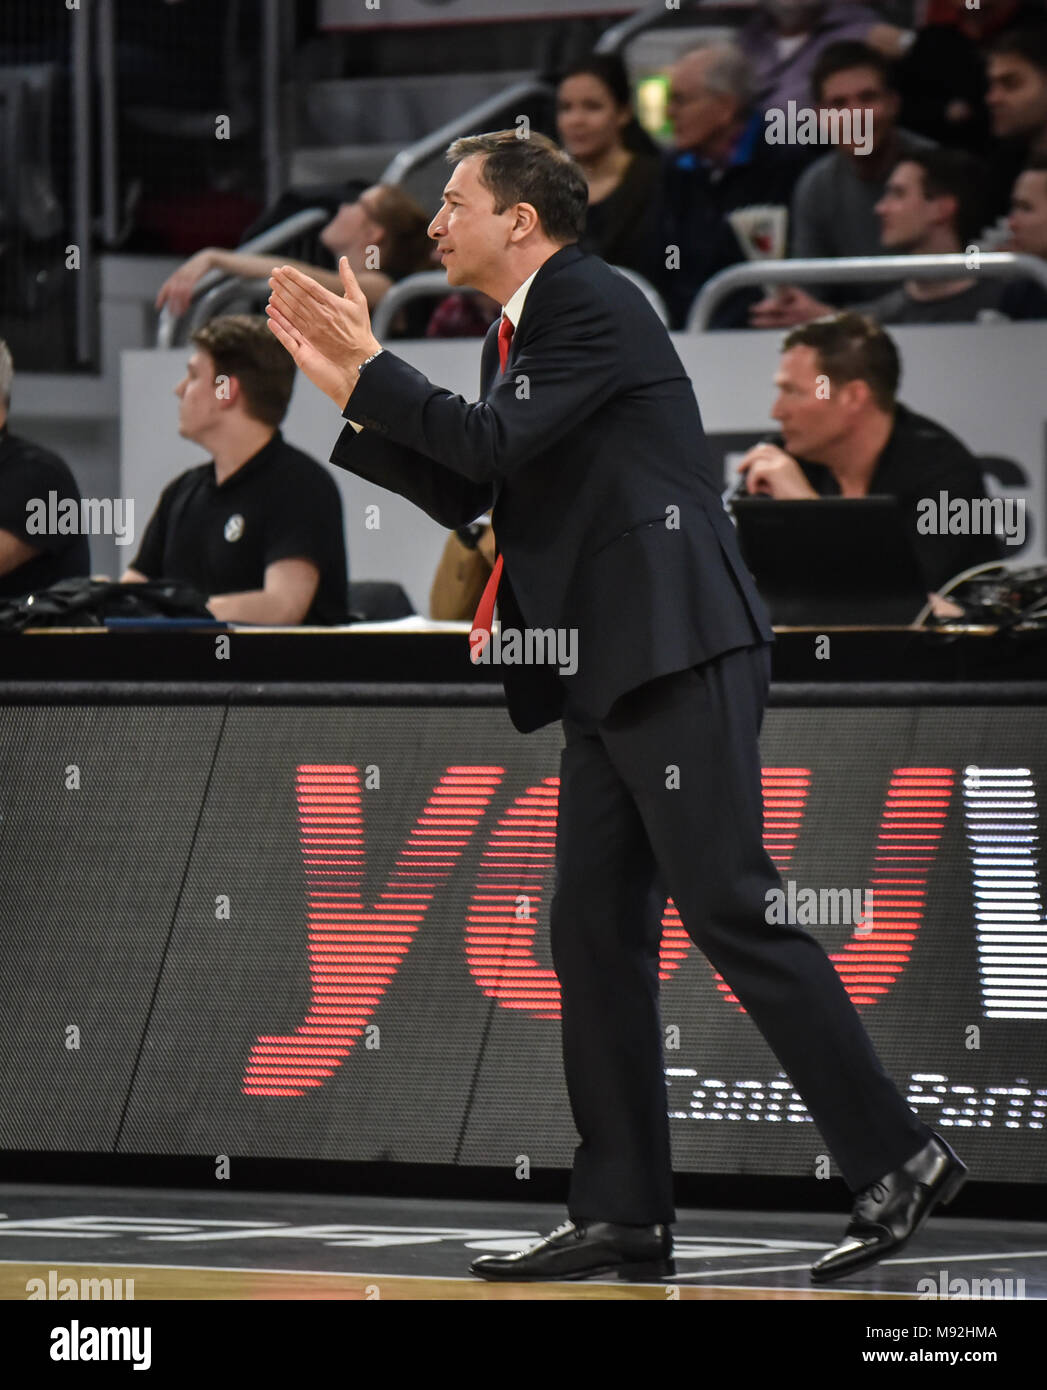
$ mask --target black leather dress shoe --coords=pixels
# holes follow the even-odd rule
[[[478,1257],[470,1267],[473,1274],[489,1280],[525,1281],[582,1279],[597,1275],[611,1274],[632,1281],[654,1281],[675,1276],[671,1231],[667,1225],[633,1226],[600,1222],[578,1223],[568,1221],[530,1248],[508,1255],[486,1255]]]
[[[810,1269],[811,1281],[818,1283],[845,1276],[882,1259],[888,1254],[900,1250],[920,1228],[938,1203],[948,1204],[964,1184],[968,1170],[948,1145],[938,1135],[933,1135],[926,1145],[903,1166],[865,1188],[858,1194],[843,1242],[818,1260]]]

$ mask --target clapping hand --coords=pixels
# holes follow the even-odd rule
[[[271,329],[305,375],[343,411],[357,383],[360,365],[381,348],[372,332],[367,301],[344,255],[339,262],[339,273],[345,294],[340,298],[294,267],[286,266],[275,269],[270,279],[272,291],[266,311]]]

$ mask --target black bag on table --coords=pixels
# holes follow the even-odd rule
[[[80,576],[61,580],[47,588],[15,598],[0,598],[0,632],[18,633],[29,627],[104,627],[111,619],[136,620],[163,618],[194,619],[206,624],[220,625],[206,607],[207,597],[188,584],[163,580],[128,583]]]

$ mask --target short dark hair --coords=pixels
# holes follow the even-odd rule
[[[830,44],[823,49],[812,67],[810,79],[811,96],[815,102],[820,102],[825,82],[832,76],[840,72],[865,67],[875,70],[881,77],[886,88],[894,90],[895,86],[892,63],[882,53],[870,46],[859,41],[847,40]]]
[[[798,346],[807,346],[816,353],[821,370],[833,383],[861,380],[866,383],[877,406],[888,413],[893,409],[901,373],[900,360],[895,344],[881,326],[871,318],[852,311],[824,317],[792,329],[784,340],[782,352]]]
[[[526,202],[535,208],[543,231],[551,240],[567,244],[579,242],[585,231],[589,199],[588,185],[580,166],[550,138],[533,131],[523,138],[515,128],[456,139],[447,149],[448,163],[455,164],[474,155],[485,156],[479,175],[480,183],[493,194],[496,215],[517,203]]]
[[[226,315],[211,319],[192,335],[192,342],[212,357],[216,374],[237,378],[244,399],[246,414],[276,429],[285,417],[293,389],[296,367],[293,359],[277,340],[264,316],[246,315]]]
[[[956,199],[954,222],[959,239],[966,245],[983,230],[989,217],[985,191],[989,176],[983,164],[967,152],[955,149],[932,147],[906,153],[895,164],[912,163],[922,170],[924,195],[928,198],[950,196]]]
[[[1017,26],[1004,32],[989,46],[990,56],[1016,56],[1023,59],[1047,76],[1047,22],[1034,22],[1029,24]]]

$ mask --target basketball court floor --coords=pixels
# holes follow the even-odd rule
[[[832,1285],[811,1286],[809,1265],[842,1236],[848,1214],[680,1209],[674,1231],[677,1274],[662,1285],[603,1279],[568,1282],[501,1284],[471,1277],[468,1264],[481,1253],[510,1251],[528,1245],[567,1219],[562,1206],[302,1194],[7,1184],[0,1186],[0,1299],[130,1297],[136,1300],[301,1300],[336,1299],[484,1300],[587,1299],[809,1300],[1046,1299],[1047,1295],[1047,1223],[965,1219],[935,1215],[899,1255]]]

